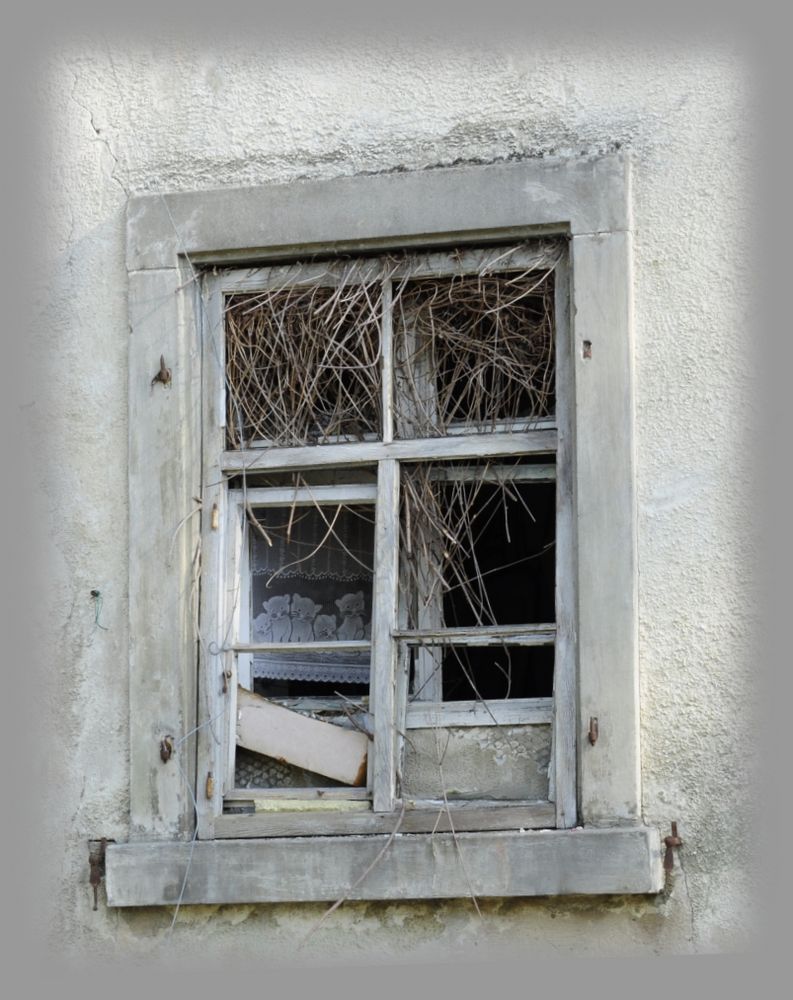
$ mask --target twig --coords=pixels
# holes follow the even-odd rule
[[[348,899],[350,895],[365,879],[381,860],[393,841],[403,821],[405,813],[405,804],[403,803],[397,823],[382,848],[368,867],[341,897],[336,900],[324,913],[320,919],[314,924],[299,942],[298,948],[302,948],[306,942],[328,917]]]

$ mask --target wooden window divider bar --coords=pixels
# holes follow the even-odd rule
[[[536,454],[554,454],[557,446],[557,433],[554,428],[516,433],[477,434],[384,442],[369,442],[226,451],[221,455],[221,469],[226,475],[244,472],[271,471],[369,465],[384,460],[392,459],[404,462],[420,462],[479,458],[490,459]]]

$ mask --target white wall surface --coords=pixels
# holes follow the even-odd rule
[[[756,779],[753,519],[746,454],[752,443],[755,361],[751,332],[753,86],[751,69],[737,42],[542,41],[526,32],[507,43],[330,39],[323,45],[277,35],[220,43],[63,42],[52,51],[41,79],[42,198],[46,208],[47,265],[40,279],[32,357],[41,378],[25,415],[45,457],[31,505],[40,526],[48,595],[38,614],[42,661],[50,665],[38,704],[45,738],[34,762],[48,792],[41,818],[41,905],[34,918],[49,947],[76,960],[189,953],[289,962],[324,906],[185,907],[169,935],[172,910],[91,911],[86,841],[99,835],[126,840],[128,816],[127,587],[127,324],[124,254],[125,202],[130,193],[224,187],[542,155],[579,155],[623,147],[634,160],[636,379],[639,519],[643,804],[646,820],[667,832],[675,819],[684,841],[667,894],[653,899],[561,899],[483,902],[480,921],[470,901],[411,904],[346,904],[316,931],[299,955],[302,962],[518,953],[522,956],[657,954],[738,951],[750,946],[756,927],[749,791]]]

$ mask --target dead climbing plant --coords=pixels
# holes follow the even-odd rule
[[[352,280],[352,273],[328,274],[335,284],[295,284],[227,298],[225,310],[228,445],[232,448],[245,447],[258,440],[274,446],[296,446],[316,444],[339,436],[362,440],[367,433],[380,437],[381,415],[380,369],[381,281]]]
[[[394,254],[361,264],[340,261],[283,268],[264,290],[227,296],[225,307],[228,446],[234,449],[252,445],[297,446],[382,437],[382,367],[385,360],[393,367],[394,397],[388,404],[393,407],[397,438],[445,435],[455,424],[489,430],[550,416],[554,412],[553,273],[562,253],[557,242],[531,243],[533,266],[500,271],[526,244],[482,253],[476,274],[458,253],[460,272],[427,278],[421,257]],[[393,339],[392,359],[381,359],[386,308]],[[384,302],[384,288],[391,282],[390,305]]]
[[[509,428],[517,421],[533,421],[554,414],[553,269],[558,259],[551,251],[547,268],[491,274],[464,274],[435,278],[403,279],[394,292],[394,331],[396,384],[395,413],[399,438],[443,436],[456,424],[486,430]]]
[[[498,610],[492,606],[485,578],[502,567],[482,568],[480,537],[495,519],[503,523],[503,537],[507,547],[511,543],[508,507],[514,504],[533,522],[535,517],[521,490],[511,479],[510,469],[519,469],[520,462],[500,460],[496,468],[492,462],[472,463],[426,462],[403,466],[401,482],[400,537],[401,568],[399,584],[404,605],[408,610],[408,628],[421,628],[421,608],[442,604],[443,596],[454,589],[460,592],[460,601],[469,611],[476,625],[484,627],[498,625]]]

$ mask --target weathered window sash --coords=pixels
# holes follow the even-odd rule
[[[263,815],[245,818],[223,815],[223,799],[243,798],[234,785],[236,690],[240,678],[247,687],[247,671],[252,651],[240,607],[247,605],[247,507],[333,502],[375,502],[375,570],[371,652],[370,711],[374,727],[367,782],[372,814],[367,821],[340,808],[346,797],[338,794],[327,800],[329,810],[337,809],[328,831],[358,831],[366,821],[376,830],[404,804],[416,813],[410,822],[434,829],[439,802],[398,799],[397,776],[407,729],[461,726],[552,724],[552,751],[549,801],[515,804],[513,813],[502,802],[492,817],[483,802],[475,812],[468,802],[439,805],[461,815],[462,829],[575,825],[575,761],[564,749],[574,743],[575,652],[573,643],[557,645],[553,698],[512,700],[497,704],[442,703],[438,684],[429,685],[430,702],[407,704],[407,650],[417,642],[431,664],[431,647],[453,640],[460,646],[498,645],[507,637],[512,645],[556,644],[556,626],[445,631],[441,633],[400,631],[397,588],[398,554],[399,469],[401,461],[458,460],[539,454],[569,460],[559,446],[558,425],[565,425],[568,341],[566,255],[550,245],[541,249],[489,249],[413,255],[400,266],[376,260],[223,272],[206,278],[204,393],[208,403],[204,427],[204,459],[208,483],[222,483],[228,475],[260,471],[294,471],[376,464],[377,487],[276,488],[221,492],[215,515],[205,519],[202,546],[205,570],[202,591],[202,686],[209,716],[223,722],[201,734],[212,763],[207,794],[199,802],[199,838],[249,830],[260,836],[322,831],[322,815]],[[475,430],[458,426],[446,437],[394,441],[394,393],[399,391],[394,371],[391,305],[393,284],[403,278],[491,273],[501,270],[547,270],[551,260],[556,276],[556,417],[520,422],[517,429]],[[285,282],[298,287],[382,280],[381,353],[382,439],[288,448],[269,446],[225,451],[224,344],[224,297],[282,287]],[[566,635],[572,615],[572,564],[556,559],[557,621]],[[535,482],[557,482],[556,466],[547,464],[489,474],[494,482],[502,475]],[[562,553],[569,552],[571,498],[557,495],[557,543]],[[253,800],[284,799],[258,789]],[[290,800],[301,800],[307,793],[297,789]],[[423,825],[417,814],[427,812]]]

